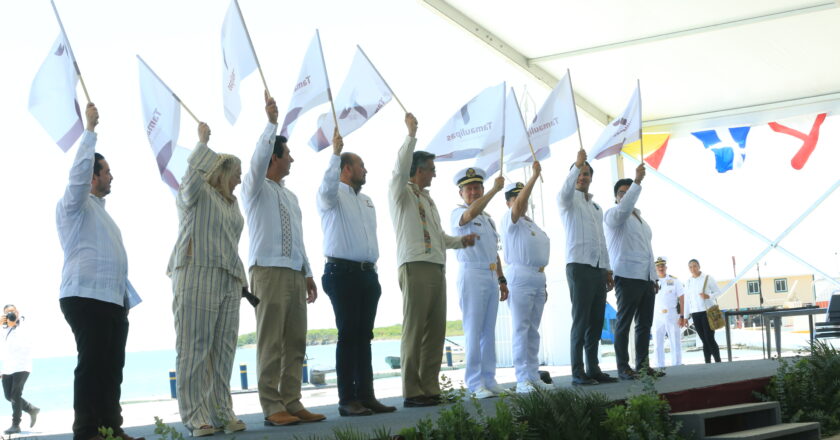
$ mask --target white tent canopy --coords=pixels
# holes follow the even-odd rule
[[[427,5],[454,21],[551,87],[570,68],[579,108],[604,124],[621,110],[637,78],[641,80],[645,130],[679,132],[725,125],[758,123],[805,113],[830,111],[840,108],[840,59],[836,52],[836,42],[840,40],[840,9],[836,0],[805,1],[789,0],[676,2],[665,0],[607,0],[595,2],[528,0],[517,1],[423,0]]]

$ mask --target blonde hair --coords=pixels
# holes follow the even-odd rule
[[[207,182],[217,190],[224,198],[230,202],[236,201],[236,197],[232,193],[229,184],[230,180],[238,169],[241,173],[241,162],[239,158],[233,155],[225,154],[219,154],[218,158],[208,175]]]

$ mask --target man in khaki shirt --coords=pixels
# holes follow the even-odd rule
[[[475,242],[475,233],[455,238],[443,232],[438,211],[427,190],[435,176],[434,155],[423,151],[415,152],[417,120],[410,112],[405,117],[408,135],[399,152],[389,188],[389,206],[397,240],[400,287],[403,293],[403,311],[404,315],[401,344],[401,362],[404,402],[404,407],[432,406],[439,403],[440,395],[439,376],[445,332],[446,306],[445,250],[472,246]]]

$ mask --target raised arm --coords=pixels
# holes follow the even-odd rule
[[[408,134],[398,153],[398,156],[389,186],[389,192],[394,199],[398,199],[408,181],[411,167],[412,157],[416,144],[416,133],[418,125],[417,119],[410,113],[406,113],[405,118],[405,123],[408,130]]]
[[[336,127],[333,138],[333,153],[330,157],[328,167],[325,173],[317,195],[317,205],[320,212],[324,212],[334,208],[338,202],[338,196],[340,176],[341,172],[340,165],[340,157],[343,147],[343,140]]]
[[[242,190],[242,195],[244,203],[249,203],[257,197],[263,187],[262,184],[266,174],[274,147],[277,129],[278,111],[274,98],[270,97],[266,90],[265,95],[265,108],[268,119],[268,123],[259,139],[252,157],[248,173],[244,176]]]
[[[576,188],[576,183],[580,173],[586,162],[587,157],[586,153],[582,148],[578,152],[576,162],[569,172],[558,196],[558,203],[562,208],[567,209],[571,206]]]
[[[505,180],[500,174],[494,181],[493,187],[481,197],[472,203],[462,215],[459,224],[462,226],[471,221],[483,212],[490,201],[497,193],[503,189]]]
[[[537,178],[538,179],[541,172],[541,166],[538,160],[532,164],[533,174],[515,199],[511,208],[511,219],[512,223],[516,223],[527,211],[529,199]]]
[[[642,188],[634,182],[630,187],[625,195],[621,199],[616,206],[606,211],[604,215],[604,221],[607,226],[617,228],[626,222],[631,216],[639,197]]]
[[[85,111],[86,123],[86,128],[81,140],[77,153],[70,171],[69,182],[60,203],[63,210],[67,214],[79,211],[90,193],[94,166],[94,158],[97,136],[94,130],[98,122],[98,110],[93,103],[88,103]]]
[[[208,177],[207,173],[218,159],[218,155],[207,146],[211,132],[209,127],[206,123],[202,122],[198,126],[198,134],[199,140],[197,146],[190,155],[188,159],[188,168],[181,183],[179,192],[182,202],[188,207],[193,205],[197,200],[201,190],[201,186]]]

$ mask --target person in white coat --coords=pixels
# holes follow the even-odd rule
[[[476,246],[455,250],[460,268],[457,283],[465,337],[466,365],[464,380],[468,389],[477,398],[487,398],[495,396],[505,391],[496,381],[495,326],[499,302],[508,299],[507,283],[502,270],[498,253],[499,234],[492,219],[484,210],[493,197],[504,188],[504,179],[501,175],[495,179],[493,186],[486,194],[484,188],[485,170],[470,167],[463,170],[455,175],[454,182],[459,188],[459,194],[464,202],[453,210],[451,216],[452,234],[456,236],[477,234]]]
[[[665,367],[665,347],[664,342],[666,335],[669,341],[671,357],[671,366],[682,365],[681,348],[681,330],[679,322],[679,313],[677,307],[681,302],[684,293],[682,283],[674,276],[667,274],[667,259],[659,256],[655,262],[658,279],[659,289],[655,299],[653,325],[655,348],[655,367]]]
[[[2,346],[2,369],[1,367],[3,389],[5,398],[12,403],[12,426],[3,432],[7,435],[21,432],[20,425],[22,412],[27,412],[30,417],[30,428],[34,426],[40,409],[36,407],[22,397],[23,388],[32,370],[31,345],[27,328],[22,325],[24,317],[20,315],[16,307],[8,303],[3,310],[3,314],[0,318],[3,333]]]
[[[526,215],[528,201],[535,183],[540,176],[541,166],[536,160],[533,164],[533,173],[526,185],[519,182],[509,185],[505,189],[506,202],[509,209],[502,219],[502,228],[504,240],[504,257],[509,269],[510,309],[513,329],[513,359],[517,381],[516,392],[525,393],[533,391],[537,388],[552,389],[551,385],[540,381],[538,356],[540,341],[539,327],[547,295],[545,269],[549,261],[550,243],[547,234]]]

